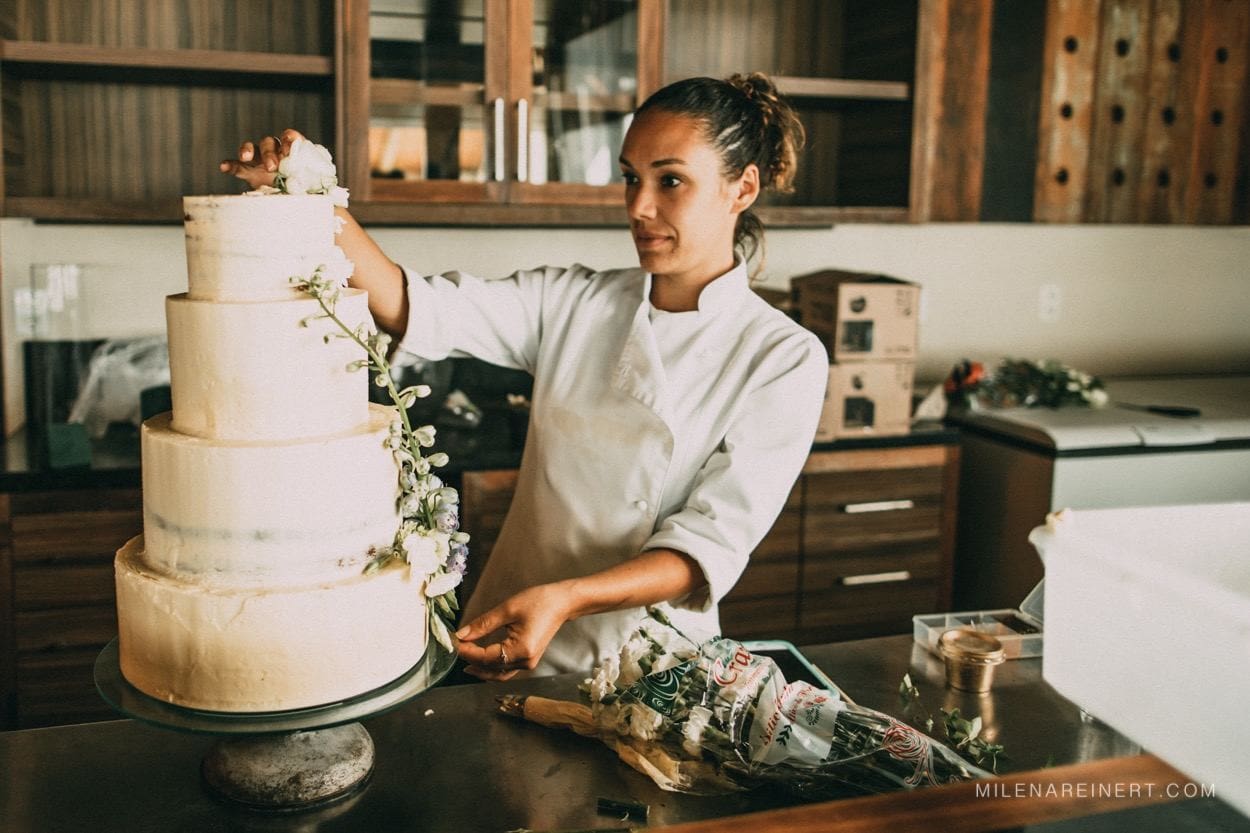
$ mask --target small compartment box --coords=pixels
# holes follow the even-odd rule
[[[820,338],[834,362],[856,361],[901,360],[914,361],[917,351],[920,286],[890,276],[835,270],[825,270],[791,278],[792,306],[798,313],[800,323]]]
[[[984,611],[928,614],[913,616],[913,636],[916,643],[925,646],[931,653],[938,655],[938,639],[948,629],[965,627],[994,636],[1002,644],[1006,659],[1041,657],[1043,652],[1043,619],[1044,579],[1029,594],[1017,609],[1004,609]]]
[[[1048,587],[1045,613],[1049,636],[1042,675],[1059,693],[1196,780],[1213,785],[1217,796],[1242,812],[1250,815],[1250,780],[1245,777],[1250,730],[1247,714],[1250,668],[1250,503],[1238,503],[1062,511],[1029,536],[1044,561]]]
[[[910,429],[914,372],[913,362],[886,362],[831,363],[824,402],[815,437],[816,442],[826,442],[845,437],[905,435]]]

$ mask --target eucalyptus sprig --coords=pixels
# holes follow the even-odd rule
[[[980,736],[983,720],[979,715],[969,720],[961,716],[959,708],[955,708],[948,712],[942,708],[943,726],[947,739],[953,743],[956,749],[961,751],[979,765],[989,760],[991,772],[997,773],[998,755],[1005,755],[1003,745],[989,742]],[[920,693],[912,681],[909,673],[905,673],[899,687],[899,695],[904,715],[923,720],[926,732],[932,732],[934,718],[924,706],[920,698]]]
[[[436,430],[433,425],[413,426],[406,410],[431,392],[424,384],[397,389],[386,356],[392,338],[361,324],[353,328],[337,315],[336,308],[342,287],[319,265],[310,276],[289,279],[296,288],[317,300],[322,311],[301,321],[303,327],[316,320],[329,320],[339,329],[322,337],[327,344],[334,338],[346,338],[364,350],[366,357],[348,364],[348,371],[367,369],[377,386],[385,389],[397,412],[386,443],[397,461],[400,496],[397,504],[402,519],[390,546],[377,549],[364,569],[366,574],[376,572],[393,560],[403,560],[426,574],[425,594],[430,601],[429,627],[437,640],[449,650],[453,648],[448,625],[452,624],[459,609],[455,591],[467,569],[468,535],[459,530],[457,490],[445,485],[431,470],[448,464],[448,455],[439,451],[425,456],[421,450],[434,446]]]

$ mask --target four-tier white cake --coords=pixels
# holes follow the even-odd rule
[[[189,288],[166,300],[173,410],[145,421],[141,433],[144,534],[128,542],[116,555],[120,665],[125,679],[146,694],[184,707],[225,712],[277,711],[328,704],[372,690],[401,676],[422,659],[428,637],[424,579],[399,560],[366,575],[374,551],[390,545],[399,523],[397,466],[386,443],[394,409],[367,403],[367,374],[348,370],[365,352],[349,339],[324,337],[340,330],[332,321],[311,319],[321,311],[317,301],[292,287],[290,277],[322,272],[345,277],[351,267],[335,244],[336,220],[328,196],[241,195],[184,198]],[[369,321],[366,293],[345,288],[337,305],[337,315],[352,327]]]

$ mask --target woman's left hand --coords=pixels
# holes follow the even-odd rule
[[[554,635],[571,615],[569,592],[557,584],[543,584],[521,591],[462,627],[456,634],[459,641],[458,652],[467,663],[466,672],[482,679],[499,681],[511,679],[521,670],[532,670],[537,664]],[[502,630],[505,634],[502,640],[482,645],[475,642]]]

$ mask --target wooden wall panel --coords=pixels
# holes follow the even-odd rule
[[[1187,90],[1192,89],[1194,78],[1185,79],[1186,69],[1197,66],[1193,61],[1182,63],[1181,56],[1186,52],[1182,40],[1183,1],[1179,0],[1154,0],[1149,39],[1148,80],[1148,96],[1137,185],[1137,221],[1147,223],[1178,222],[1183,215],[1183,189],[1170,187],[1173,171],[1185,170],[1188,159],[1189,138],[1193,130],[1193,108],[1187,105]]]
[[[1050,0],[1047,7],[1044,53],[1046,57],[1039,120],[1039,148],[1034,190],[1034,220],[1046,222],[1075,223],[1084,219],[1084,198],[1087,191],[1095,78],[1099,70],[1097,46],[1102,0]]]
[[[993,3],[989,0],[923,0],[921,7],[913,129],[917,132],[912,154],[913,208],[915,219],[938,221],[975,220],[980,212],[985,146],[985,116],[988,98]]]
[[[173,49],[184,48],[331,55],[333,32],[333,0],[267,0],[263,4],[250,0],[218,0],[209,3],[198,0],[17,0],[12,35],[15,39],[119,47]]]
[[[1227,223],[1233,221],[1234,190],[1241,164],[1241,130],[1245,114],[1248,55],[1250,48],[1250,3],[1225,0],[1201,0],[1202,12],[1197,84],[1192,93],[1194,127],[1189,165],[1185,175],[1185,221],[1192,223]]]
[[[1151,0],[1104,0],[1098,41],[1099,71],[1096,78],[1088,179],[1089,189],[1085,221],[1127,223],[1137,220],[1137,195],[1148,107],[1149,77],[1148,69]]]

